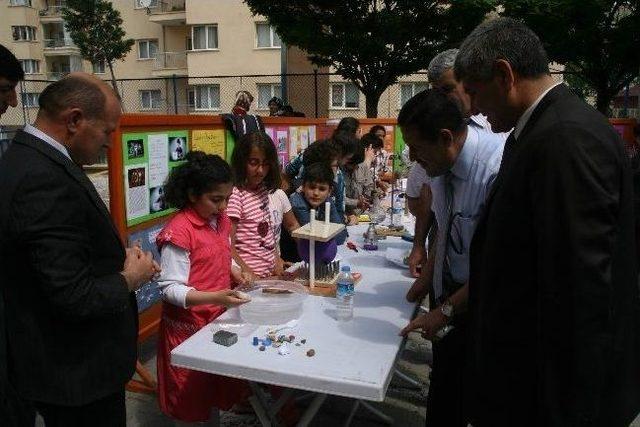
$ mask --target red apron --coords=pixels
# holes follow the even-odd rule
[[[224,312],[225,308],[220,306],[206,305],[184,308],[169,303],[163,302],[159,336],[157,360],[158,394],[160,408],[166,414],[176,419],[187,422],[200,422],[209,420],[212,407],[226,410],[235,404],[244,400],[250,393],[248,384],[244,381],[172,366],[170,362],[170,351]],[[200,291],[216,291],[231,288],[231,257],[229,244],[230,220],[225,214],[219,215],[216,231],[193,210],[187,208],[180,212],[169,222],[155,240],[160,248],[166,243],[170,243],[189,251],[190,267],[188,285]]]

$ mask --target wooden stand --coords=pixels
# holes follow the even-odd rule
[[[296,238],[309,240],[309,254],[310,274],[309,285],[312,290],[315,286],[315,241],[326,242],[333,238],[345,228],[345,224],[338,224],[329,222],[330,214],[330,202],[325,202],[325,219],[323,223],[319,223],[316,219],[316,213],[315,209],[311,209],[310,214],[310,222],[296,230],[293,230],[292,237]]]

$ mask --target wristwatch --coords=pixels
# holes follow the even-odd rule
[[[448,321],[449,321],[453,318],[454,314],[454,307],[450,300],[446,300],[440,307],[440,310],[445,317],[447,317]]]

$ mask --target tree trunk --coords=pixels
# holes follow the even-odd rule
[[[378,105],[381,93],[377,91],[372,91],[370,92],[365,92],[366,104],[366,114],[367,118],[378,118]]]
[[[122,105],[122,98],[119,92],[113,69],[112,63],[111,61],[107,61],[108,66],[110,70],[112,86]]]
[[[599,88],[596,93],[596,109],[609,118],[611,116],[611,112],[610,105],[613,97],[608,89],[603,89]]]

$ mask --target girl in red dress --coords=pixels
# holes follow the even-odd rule
[[[229,238],[231,223],[225,211],[232,190],[231,171],[227,163],[218,156],[196,151],[188,154],[186,163],[174,169],[165,187],[165,196],[168,204],[181,209],[167,224],[157,237],[156,242],[161,252],[162,271],[159,284],[163,297],[163,303],[157,359],[158,393],[161,410],[170,417],[185,422],[205,422],[209,420],[214,408],[227,410],[236,403],[241,402],[250,394],[247,384],[243,381],[172,366],[170,362],[170,351],[223,313],[227,307],[238,305],[246,302],[239,293],[232,290],[232,277],[238,284],[244,281],[239,271],[232,271]]]

